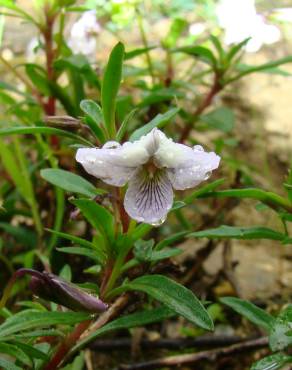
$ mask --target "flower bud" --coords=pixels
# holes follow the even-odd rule
[[[96,313],[105,311],[109,306],[95,296],[89,293],[75,285],[65,280],[60,277],[50,273],[44,272],[41,273],[33,270],[26,271],[32,276],[30,283],[30,288],[32,292],[41,298],[54,302],[75,311],[80,311]]]

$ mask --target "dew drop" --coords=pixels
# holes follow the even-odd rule
[[[102,148],[105,149],[115,149],[120,147],[121,146],[118,142],[114,141],[108,141],[108,142],[104,144]]]
[[[204,151],[203,147],[200,145],[195,145],[194,147],[193,145],[193,150],[199,152],[200,152]]]
[[[94,164],[96,160],[96,158],[95,157],[91,155],[87,155],[85,159],[86,159],[86,161],[92,164]]]
[[[204,176],[204,180],[210,179],[209,178],[211,175],[211,171],[207,172],[206,173]]]
[[[150,223],[152,226],[157,227],[161,226],[165,221],[167,217],[168,216],[164,216],[163,218],[155,222]]]

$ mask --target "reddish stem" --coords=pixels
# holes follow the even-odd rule
[[[45,14],[46,20],[46,26],[43,32],[44,39],[45,45],[46,63],[47,77],[49,82],[56,82],[56,77],[53,65],[56,56],[55,51],[53,45],[53,31],[55,16],[50,15],[48,9]],[[46,103],[44,105],[45,112],[47,116],[54,116],[56,113],[56,100],[54,96],[49,96]],[[51,138],[51,142],[52,146],[57,147],[59,143],[58,137],[53,135]]]
[[[44,370],[56,370],[73,345],[77,342],[80,337],[85,331],[89,326],[92,320],[87,320],[77,325],[75,328],[60,345],[57,351],[53,357],[50,361],[45,367]]]
[[[213,99],[217,93],[221,91],[223,87],[220,82],[220,75],[216,73],[215,75],[213,84],[210,90],[201,103],[197,108],[193,115],[194,119],[193,120],[193,124],[190,124],[185,127],[181,134],[180,143],[184,143],[185,142],[194,126],[194,123],[198,120],[199,116],[203,113],[206,108],[211,105]]]

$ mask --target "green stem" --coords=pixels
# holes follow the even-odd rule
[[[60,231],[62,227],[63,220],[65,208],[64,205],[65,202],[64,197],[64,192],[61,188],[55,187],[56,207],[54,224],[53,226],[53,230],[58,231]],[[49,145],[45,143],[43,139],[40,135],[36,135],[39,143],[45,154],[46,152],[47,158],[52,168],[57,169],[58,167],[58,162],[56,158],[54,156]],[[56,234],[52,234],[49,243],[48,247],[49,255],[56,244],[58,237]]]
[[[152,83],[154,86],[155,80],[153,65],[152,60],[148,49],[149,47],[148,41],[146,35],[146,34],[143,23],[143,19],[138,9],[136,9],[137,18],[139,29],[144,47],[146,48],[146,52],[145,53],[146,59],[148,66],[149,73],[152,79]]]
[[[33,188],[33,186],[28,170],[26,161],[22,151],[20,147],[19,139],[16,137],[14,139],[14,143],[17,157],[23,177],[23,181],[25,182],[27,191],[29,196],[29,199],[27,200],[29,203],[37,232],[39,236],[42,236],[43,232],[43,227],[40,216],[36,199]]]
[[[115,284],[117,280],[120,276],[121,275],[124,262],[132,246],[131,242],[129,245],[125,246],[118,256],[113,267],[113,269],[110,277],[107,283],[104,291],[104,295],[105,299],[107,298]]]

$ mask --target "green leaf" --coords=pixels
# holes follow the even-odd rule
[[[272,351],[281,351],[287,347],[292,345],[292,305],[290,305],[281,312],[275,320],[270,331],[269,341],[270,347]]]
[[[151,261],[152,253],[152,249],[154,245],[154,241],[155,240],[151,239],[146,241],[142,240],[139,240],[135,242],[134,246],[134,250],[133,250],[135,258],[140,262],[147,262]]]
[[[151,257],[151,262],[153,262],[169,258],[176,256],[182,253],[183,252],[181,249],[177,248],[169,248],[159,251],[153,251]]]
[[[262,227],[237,227],[233,226],[221,225],[219,227],[191,233],[187,236],[190,237],[201,238],[205,237],[211,239],[217,239],[221,238],[232,239],[263,239],[280,240],[284,240],[286,236],[281,233],[268,228]]]
[[[175,312],[198,326],[208,330],[213,330],[213,323],[207,311],[201,303],[192,292],[183,286],[164,276],[160,275],[145,275],[134,280],[124,286],[125,289],[130,290],[136,290],[144,292],[161,302]]]
[[[35,64],[27,63],[25,66],[26,73],[29,77],[32,82],[35,86],[43,95],[48,96],[50,95],[50,87],[45,70],[39,66]]]
[[[12,362],[3,358],[0,358],[0,368],[4,370],[21,370],[23,369],[17,366]]]
[[[173,234],[170,236],[166,238],[165,238],[158,243],[157,244],[154,249],[156,250],[154,251],[159,251],[168,246],[172,244],[185,238],[188,233],[188,231],[180,231],[180,232]]]
[[[203,197],[209,197],[222,198],[229,197],[242,198],[242,199],[246,198],[255,199],[260,201],[266,204],[271,207],[276,209],[281,208],[288,209],[292,211],[292,207],[290,203],[284,198],[275,193],[255,188],[246,188],[242,189],[235,189],[223,190],[215,192],[205,193],[200,196]]]
[[[245,68],[245,70],[239,73],[235,76],[226,81],[226,83],[230,83],[243,77],[244,76],[245,76],[252,73],[264,71],[269,69],[277,67],[284,64],[291,63],[292,61],[292,56],[288,56],[280,59],[257,66],[250,66],[249,68]]]
[[[36,234],[32,231],[25,227],[19,226],[15,226],[11,225],[11,223],[0,222],[0,229],[4,230],[9,234],[13,236],[19,243],[30,248],[34,248],[35,247],[37,243],[37,239]]]
[[[91,200],[85,199],[77,199],[72,201],[73,204],[78,207],[89,222],[96,230],[99,230],[108,241],[109,245],[113,244],[115,234],[114,229],[114,220],[112,214],[103,207]]]
[[[135,57],[146,53],[151,50],[156,48],[156,46],[152,46],[148,47],[138,48],[125,53],[124,58],[125,61],[128,60],[135,58]]]
[[[61,232],[50,229],[46,229],[46,231],[50,232],[60,237],[71,241],[76,244],[80,245],[86,248],[90,248],[95,249],[95,248],[94,244],[82,238],[75,236],[74,235]]]
[[[208,127],[212,129],[216,129],[226,133],[230,132],[233,129],[235,121],[235,117],[233,111],[225,107],[220,107],[207,114],[200,116],[200,120],[208,125]]]
[[[86,119],[85,121],[96,135],[98,138],[102,138],[104,141],[103,124],[103,116],[101,108],[97,103],[92,100],[82,100],[80,104],[80,107],[83,112],[87,115],[89,119]]]
[[[31,366],[32,364],[30,359],[29,356],[27,356],[25,352],[14,344],[2,343],[0,341],[0,354],[6,354],[13,357],[20,362],[25,365]]]
[[[251,370],[277,370],[282,368],[285,364],[290,363],[292,362],[292,357],[290,356],[285,355],[281,353],[277,353],[263,358],[252,365]]]
[[[89,258],[96,262],[101,263],[103,263],[103,258],[100,258],[96,252],[96,251],[90,249],[79,247],[64,247],[60,248],[55,248],[60,252],[71,254],[81,255]]]
[[[183,201],[185,204],[189,204],[193,202],[194,200],[203,196],[203,195],[208,193],[212,191],[224,183],[225,179],[223,178],[214,181],[208,184],[203,186],[197,190],[196,190],[190,194],[190,195],[183,199]]]
[[[105,125],[108,131],[111,138],[115,138],[115,121],[116,99],[118,92],[122,76],[122,67],[124,55],[124,45],[119,42],[113,49],[110,55],[104,74],[101,91],[101,101],[103,114]]]
[[[248,301],[234,297],[224,297],[219,299],[221,303],[222,303],[230,307],[238,313],[243,316],[256,325],[261,327],[268,331],[270,330],[275,320],[273,316],[269,314],[265,311]]]
[[[228,62],[231,62],[234,57],[244,48],[246,44],[250,41],[251,37],[249,37],[247,38],[241,42],[232,46],[228,53],[227,54],[227,58]]]
[[[162,114],[159,114],[147,124],[134,131],[134,132],[130,137],[129,141],[134,141],[138,140],[141,136],[145,135],[151,131],[152,129],[156,127],[161,128],[163,127],[179,112],[180,108],[173,108],[168,111]]]
[[[170,29],[163,42],[164,43],[162,44],[168,48],[174,47],[175,46],[178,39],[187,27],[188,26],[188,22],[184,19],[180,18],[176,18],[174,19],[173,20]]]
[[[219,58],[221,63],[223,63],[225,59],[225,53],[223,49],[222,45],[218,37],[214,36],[215,35],[210,35],[210,40],[214,46],[217,51]]]
[[[45,126],[39,126],[37,127],[14,127],[2,129],[0,129],[0,137],[3,136],[8,136],[18,134],[36,134],[55,135],[69,138],[86,145],[92,147],[92,143],[88,141],[80,136],[60,129],[47,127]]]
[[[186,46],[184,47],[179,48],[172,50],[175,52],[182,52],[195,57],[204,62],[214,67],[218,64],[216,58],[210,49],[207,48],[202,46]]]
[[[163,102],[167,103],[167,105],[170,105],[170,102],[176,98],[181,98],[185,97],[184,93],[183,93],[177,89],[173,88],[159,88],[153,90],[148,93],[147,94],[139,104],[138,107],[141,108],[149,108],[149,106],[156,105]]]
[[[138,312],[121,317],[109,323],[98,329],[90,335],[83,340],[73,348],[73,352],[74,352],[85,346],[88,343],[92,341],[99,336],[115,330],[128,329],[135,327],[143,326],[164,320],[174,315],[173,311],[165,307],[160,307],[151,310],[147,310]]]
[[[0,340],[2,340],[6,337],[11,335],[22,331],[27,330],[61,324],[62,325],[70,325],[82,322],[89,319],[90,315],[85,313],[65,312],[42,312],[35,310],[25,310],[27,311],[22,311],[7,319],[0,327]]]
[[[133,109],[129,114],[127,114],[118,130],[116,137],[116,139],[118,142],[122,140],[127,131],[129,123],[131,122],[133,118],[137,111],[137,109]]]
[[[49,360],[49,356],[45,353],[38,349],[32,346],[22,342],[16,341],[13,342],[17,345],[18,349],[19,348],[24,352],[30,357],[32,358],[45,360],[47,361]]]
[[[59,187],[69,192],[81,194],[89,197],[94,198],[97,194],[101,193],[89,182],[80,176],[71,172],[60,169],[47,168],[49,169],[42,169],[40,173],[42,178],[54,185]]]

